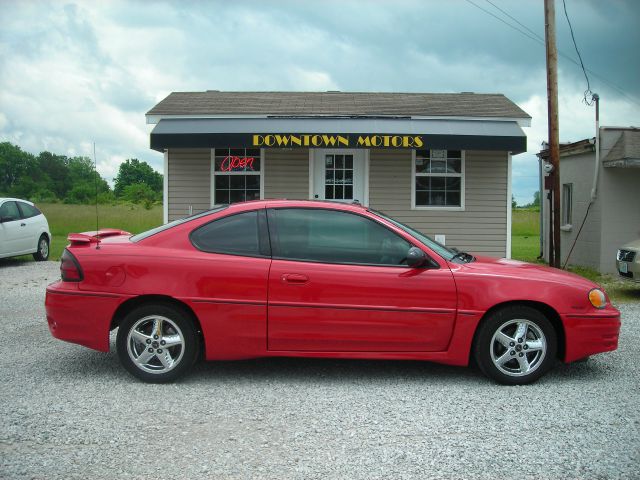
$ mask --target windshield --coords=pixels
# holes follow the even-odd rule
[[[448,261],[452,260],[457,252],[445,246],[416,230],[389,217],[377,211],[369,210],[372,213],[390,222],[399,228],[403,230],[424,244]]]
[[[145,239],[156,234],[184,223],[222,210],[228,207],[226,205],[221,207],[216,208],[203,212],[179,219],[173,221],[163,225],[159,226],[147,231],[134,235],[130,237],[130,241],[135,242]]]

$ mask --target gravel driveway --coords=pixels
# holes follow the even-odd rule
[[[122,369],[114,353],[105,354],[53,339],[47,330],[43,303],[46,284],[59,278],[58,263],[0,261],[0,386],[0,478],[354,478],[517,478],[523,476],[545,478],[637,478],[640,474],[640,362],[633,356],[640,343],[640,304],[621,305],[623,324],[619,350],[574,365],[560,365],[535,385],[524,387],[500,387],[472,370],[419,362],[276,359],[200,364],[182,383],[164,386],[141,384]]]

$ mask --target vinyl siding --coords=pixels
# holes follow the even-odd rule
[[[446,244],[472,253],[503,257],[506,251],[507,219],[507,152],[467,151],[465,159],[465,211],[412,210],[411,201],[411,150],[370,150],[370,170],[369,203],[372,208],[383,212],[433,237],[437,234],[445,234]]]
[[[168,157],[168,217],[169,221],[184,217],[189,214],[190,205],[194,214],[210,208],[210,183],[211,149],[170,149]]]
[[[279,149],[266,149],[264,155],[265,155],[264,172],[264,198],[309,199],[309,149],[303,149],[283,150]]]

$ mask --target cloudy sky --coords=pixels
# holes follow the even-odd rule
[[[546,99],[545,48],[536,36],[544,37],[543,0],[289,1],[68,1],[0,0],[0,141],[10,141],[33,153],[45,150],[68,155],[91,155],[94,141],[97,146],[98,171],[110,180],[123,159],[137,157],[162,170],[162,155],[148,148],[150,127],[143,114],[172,91],[237,90],[460,92],[504,93],[532,116],[532,128],[527,128],[528,152],[514,157],[514,192],[520,205],[530,201],[537,186],[537,163],[535,155],[546,136]],[[593,91],[600,95],[602,125],[640,126],[640,1],[566,0],[567,8]],[[581,69],[570,61],[577,59],[560,0],[556,0],[559,64],[560,141],[574,141],[594,135],[594,109],[581,102],[587,84]]]

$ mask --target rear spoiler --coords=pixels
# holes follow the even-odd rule
[[[107,229],[101,229],[98,231],[92,231],[80,233],[70,233],[66,239],[73,245],[89,244],[94,243],[98,243],[103,238],[114,236],[125,235],[131,235],[131,233],[123,230],[106,228]]]

